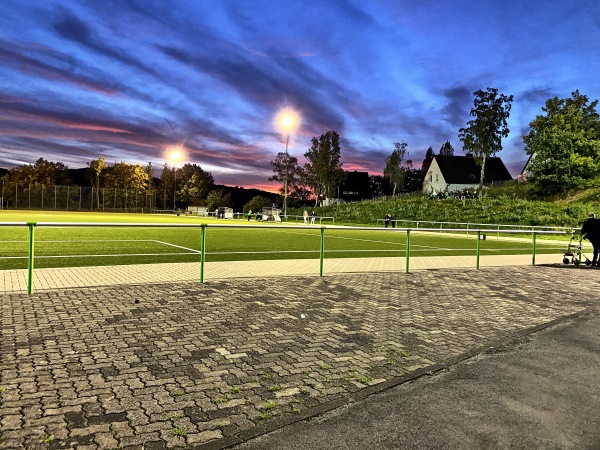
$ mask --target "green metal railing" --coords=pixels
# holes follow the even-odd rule
[[[34,286],[35,244],[35,229],[41,227],[140,227],[147,228],[151,227],[158,228],[201,228],[199,279],[204,284],[206,255],[207,228],[236,228],[241,230],[252,228],[264,228],[264,225],[197,224],[129,223],[83,223],[61,222],[0,222],[0,227],[13,226],[28,226],[29,232],[27,274],[27,292],[32,295]],[[319,276],[323,277],[324,270],[326,230],[372,230],[381,232],[406,233],[405,266],[406,273],[410,273],[411,232],[439,232],[439,228],[393,228],[383,230],[379,227],[320,226],[319,271]],[[454,233],[477,232],[475,268],[480,269],[481,242],[488,233],[495,233],[496,229],[443,229],[443,232]],[[561,231],[541,231],[521,230],[511,230],[506,233],[521,235],[532,235],[532,265],[536,266],[536,239],[538,235],[568,235],[572,233]],[[270,225],[269,228],[299,229],[306,230],[306,226],[284,225]]]

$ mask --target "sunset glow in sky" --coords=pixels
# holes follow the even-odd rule
[[[340,134],[343,168],[381,174],[395,142],[407,141],[409,156],[419,166],[430,144],[436,152],[447,139],[463,155],[458,129],[466,125],[475,90],[493,86],[515,98],[509,122],[511,132],[499,154],[514,176],[521,170],[526,160],[521,137],[549,97],[566,98],[577,88],[593,100],[600,98],[600,3],[595,0],[476,0],[370,0],[310,0],[277,2],[264,0],[196,0],[168,2],[161,0],[44,1],[2,0],[0,4],[0,167],[8,168],[43,158],[77,168],[102,154],[110,164],[119,161],[162,166],[172,148],[181,148],[185,159],[212,173],[217,183],[276,190],[266,179],[273,174],[270,163],[285,147],[286,133],[276,126],[276,116],[285,107],[298,113],[298,127],[290,133],[289,152],[303,163],[311,138],[332,130]]]

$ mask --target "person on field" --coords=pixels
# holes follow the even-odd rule
[[[247,216],[247,220],[250,221],[251,219],[252,214],[252,210],[250,210],[252,209],[248,210]]]
[[[305,225],[308,224],[308,219],[309,215],[307,210],[304,210],[303,215],[304,223]]]
[[[600,264],[599,258],[600,248],[600,219],[596,218],[595,212],[591,212],[588,214],[588,218],[583,224],[581,230],[581,234],[583,238],[589,240],[593,247],[593,257],[591,265],[594,266]]]
[[[316,213],[313,209],[311,216],[311,225],[314,224],[315,224],[316,214]]]
[[[392,214],[389,211],[384,217],[385,228],[388,228],[388,226],[393,218]]]

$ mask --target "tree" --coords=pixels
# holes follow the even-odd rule
[[[379,197],[385,195],[387,190],[388,185],[387,180],[384,176],[378,175],[369,175],[369,184],[371,195],[374,197]]]
[[[50,162],[40,157],[33,165],[27,164],[11,168],[8,175],[8,180],[17,183],[22,186],[34,187],[39,186],[45,187],[58,184],[58,183],[67,179],[67,167],[61,162]]]
[[[431,164],[435,155],[435,153],[432,146],[431,146],[427,149],[421,168],[421,183],[422,185],[428,172]]]
[[[339,135],[334,131],[328,131],[318,138],[314,137],[310,140],[312,144],[310,148],[304,155],[307,161],[304,166],[303,177],[303,181],[314,192],[317,202],[320,195],[330,198],[336,190],[337,187],[344,179],[345,174],[340,161],[341,153],[339,142]]]
[[[247,212],[250,210],[254,212],[262,211],[262,207],[271,207],[273,203],[271,199],[258,195],[257,195],[248,202],[243,206],[243,212]]]
[[[273,176],[269,177],[267,181],[274,181],[282,184],[279,190],[282,195],[285,195],[285,184],[287,179],[287,194],[291,196],[296,192],[301,185],[300,178],[301,180],[301,168],[298,163],[298,159],[284,152],[279,152],[276,157],[271,163],[273,167]]]
[[[383,173],[390,183],[393,188],[392,196],[395,196],[397,191],[400,191],[403,186],[406,168],[404,167],[407,162],[405,159],[407,154],[407,142],[394,143],[395,148],[391,155],[386,158],[386,166]],[[410,165],[412,165],[411,161]]]
[[[214,186],[214,179],[211,173],[204,170],[199,165],[187,163],[178,172],[178,184],[181,178],[182,186],[179,192],[181,201],[187,204],[192,200],[196,199],[200,200],[205,199],[210,191]]]
[[[118,189],[138,189],[143,190],[147,189],[148,183],[148,175],[140,164],[128,164],[122,161],[123,162],[116,163],[107,169],[107,173],[105,179],[105,186]]]
[[[222,189],[214,190],[209,193],[206,200],[207,207],[209,211],[213,211],[219,207],[223,207],[228,206],[231,202],[231,196]]]
[[[598,100],[590,102],[588,98],[577,90],[571,94],[571,98],[563,99],[556,97],[547,100],[542,110],[546,115],[538,115],[530,124],[529,134],[522,136],[527,154],[531,157],[527,167],[530,179],[537,191],[546,194],[555,194],[579,186],[600,175],[600,118],[596,108]]]
[[[501,140],[509,134],[507,120],[510,114],[511,106],[514,96],[502,94],[498,95],[498,89],[488,87],[486,91],[480,90],[475,91],[474,107],[470,110],[470,116],[475,118],[467,122],[467,127],[459,129],[459,137],[462,142],[464,150],[473,154],[474,158],[481,167],[479,187],[481,191],[484,181],[485,159],[494,155],[502,149]]]
[[[94,191],[95,192],[97,207],[100,208],[100,188],[102,184],[104,176],[108,168],[108,164],[103,156],[99,156],[98,158],[93,160],[88,163],[88,169],[86,175],[91,184]]]
[[[453,156],[454,154],[454,149],[449,140],[444,143],[440,149],[439,154],[439,155],[446,156]]]

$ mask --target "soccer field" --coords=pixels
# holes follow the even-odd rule
[[[205,261],[274,260],[320,257],[321,227],[265,223],[248,222],[244,220],[218,219],[190,216],[100,213],[13,211],[1,211],[0,222],[63,222],[90,223],[90,226],[35,226],[35,267],[40,268],[200,261],[202,232],[200,227],[172,227],[171,225],[206,224]],[[324,258],[383,257],[406,256],[407,232],[394,229],[359,229],[350,227],[341,229],[324,227]],[[435,233],[412,230],[410,238],[410,256],[432,256],[475,255],[477,246],[476,234]],[[26,268],[29,242],[29,230],[27,226],[11,227],[2,226],[0,230],[0,269]],[[480,255],[532,254],[532,235],[517,235],[511,239],[490,237],[480,243]],[[536,253],[560,253],[564,248],[564,240],[553,243],[541,242],[536,245]],[[93,226],[92,223],[155,224],[151,227],[117,226]]]

